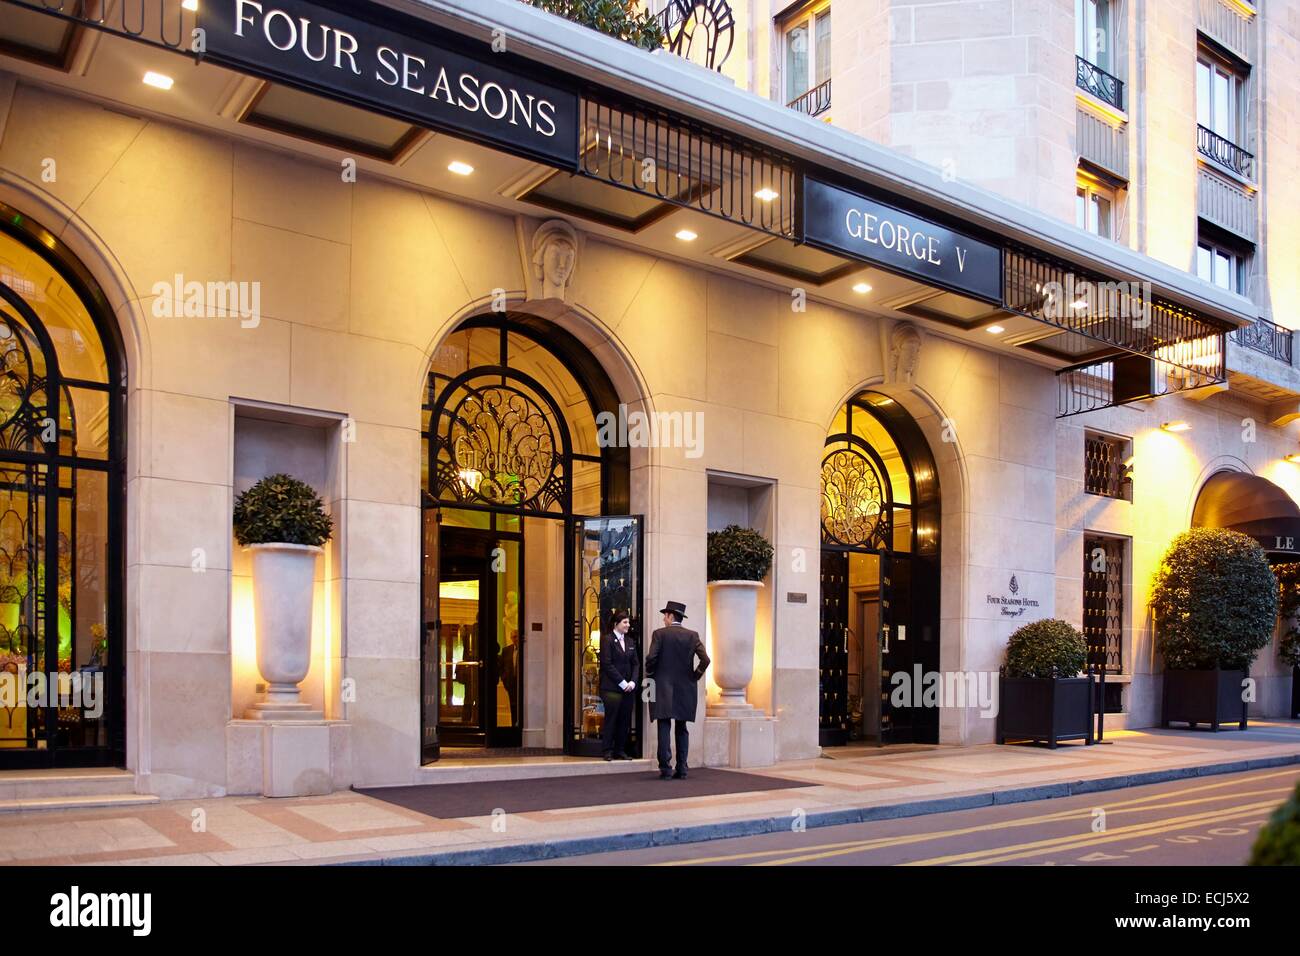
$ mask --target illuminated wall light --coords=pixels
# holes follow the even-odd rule
[[[852,291],[858,294],[863,295],[867,294],[872,291],[872,286],[865,282],[858,282],[852,287]]]
[[[1294,464],[1300,464],[1300,453],[1292,453],[1284,456],[1284,461]]]
[[[183,0],[181,5],[183,9],[190,11],[197,12],[199,9],[199,0]]]
[[[693,241],[698,238],[697,233],[689,229],[680,229],[675,235],[677,239],[687,242]]]
[[[1184,432],[1191,429],[1190,423],[1180,420],[1170,421],[1164,423],[1160,426],[1162,430],[1172,433]]]
[[[143,78],[143,82],[147,85],[163,90],[170,90],[174,83],[173,78],[169,76],[152,71],[147,71]]]
[[[474,172],[474,167],[467,163],[457,160],[450,163],[447,168],[451,172],[457,175],[464,176],[468,176]]]
[[[770,202],[778,198],[779,193],[768,187],[763,187],[754,194],[756,198],[764,202]]]
[[[1002,333],[1006,330],[1003,326],[995,324],[986,328],[986,332],[993,335],[997,335]]]

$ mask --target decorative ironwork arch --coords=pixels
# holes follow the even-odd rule
[[[873,549],[888,549],[892,540],[892,492],[887,471],[876,451],[855,435],[832,435],[827,441],[828,451],[823,459],[821,473],[821,526],[823,542]]]

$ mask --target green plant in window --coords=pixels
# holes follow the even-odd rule
[[[523,0],[530,5],[647,50],[654,50],[664,45],[665,37],[662,27],[655,16],[647,11],[637,9],[636,0]]]
[[[236,498],[233,515],[234,534],[239,543],[244,546],[267,543],[284,543],[314,546],[321,546],[332,537],[332,519],[325,511],[320,497],[311,486],[287,474],[277,473],[263,478]]]

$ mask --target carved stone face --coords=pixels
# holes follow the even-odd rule
[[[534,236],[532,261],[534,278],[542,284],[541,295],[547,299],[567,299],[569,283],[575,271],[578,251],[576,237],[571,227],[562,221],[556,220],[544,224]]]
[[[543,253],[543,280],[546,286],[562,289],[566,286],[572,274],[577,252],[571,243],[559,236],[554,236],[547,241]]]

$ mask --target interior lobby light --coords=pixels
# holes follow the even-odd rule
[[[986,332],[993,335],[997,335],[1002,333],[1006,330],[1003,326],[995,324],[987,327]]]
[[[694,241],[697,237],[697,233],[689,229],[683,228],[675,234],[677,239],[687,242]]]
[[[474,172],[474,167],[467,163],[457,160],[451,162],[447,167],[449,171],[457,175],[468,176]]]
[[[756,198],[764,202],[770,202],[779,197],[779,193],[768,187],[763,187],[754,193]]]
[[[1180,420],[1164,422],[1161,426],[1162,430],[1173,433],[1188,431],[1191,427],[1190,423]]]
[[[865,282],[857,282],[852,288],[853,291],[858,294],[864,295],[872,291],[872,286]]]
[[[186,10],[197,12],[199,8],[199,0],[183,0],[181,7]]]
[[[148,71],[144,74],[143,81],[146,84],[162,90],[169,90],[172,88],[174,81],[172,77],[152,71]]]

